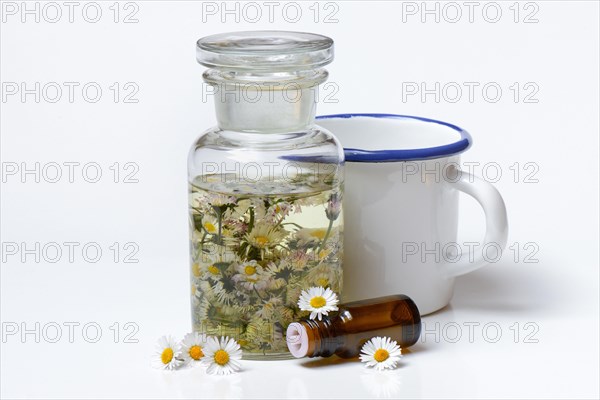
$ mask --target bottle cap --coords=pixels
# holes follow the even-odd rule
[[[309,346],[308,335],[306,328],[301,323],[295,322],[289,325],[287,329],[286,336],[286,341],[290,352],[294,357],[299,358],[305,357],[307,355]]]

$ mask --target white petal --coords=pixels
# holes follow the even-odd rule
[[[218,364],[212,363],[208,366],[206,373],[207,372],[208,374],[212,374],[216,373],[217,365]]]
[[[394,351],[390,351],[389,354],[390,357],[401,357],[402,355],[400,350],[392,350]]]

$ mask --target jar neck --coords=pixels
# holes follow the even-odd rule
[[[205,71],[203,78],[210,85],[215,102],[216,115],[219,128],[223,130],[251,133],[276,133],[295,132],[308,130],[314,123],[319,84],[325,81],[328,73],[323,69],[315,70],[272,73],[256,73],[213,70]]]

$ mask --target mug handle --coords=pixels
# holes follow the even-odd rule
[[[506,208],[502,197],[497,189],[490,183],[469,173],[454,167],[456,169],[455,173],[458,178],[456,181],[446,181],[450,186],[475,198],[482,208],[485,214],[486,224],[486,232],[482,243],[482,247],[491,244],[497,244],[502,252],[506,245],[508,233],[508,225]],[[448,279],[468,273],[487,265],[489,261],[485,259],[483,251],[471,261],[468,253],[462,254],[456,262],[449,262],[442,265],[442,272]]]

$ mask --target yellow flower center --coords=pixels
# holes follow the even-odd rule
[[[248,341],[244,339],[240,339],[239,341],[238,339],[238,344],[242,347],[243,347],[247,346],[249,342]]]
[[[325,287],[329,286],[329,280],[327,278],[323,277],[322,278],[318,278],[316,281],[316,283],[318,286]]]
[[[322,239],[325,237],[326,231],[325,229],[316,229],[312,231],[311,230],[310,236],[323,240]]]
[[[387,350],[383,349],[379,349],[375,352],[374,357],[374,359],[378,362],[382,362],[389,358],[389,354]]]
[[[330,254],[331,250],[332,249],[323,249],[318,253],[319,259],[323,259],[327,257]]]
[[[190,347],[189,352],[190,357],[195,360],[198,360],[204,356],[204,354],[201,347],[198,345],[194,345]]]
[[[269,243],[269,238],[265,236],[256,236],[255,238],[255,242],[258,246],[263,247]]]
[[[244,271],[246,275],[254,275],[256,272],[256,268],[253,266],[249,265],[245,267]]]
[[[229,360],[229,354],[224,350],[218,350],[214,355],[214,360],[218,365],[222,366],[227,364]]]
[[[218,275],[220,272],[220,271],[216,266],[212,265],[208,267],[209,274],[210,273],[214,275]]]
[[[310,301],[310,305],[314,308],[320,308],[326,305],[326,300],[324,297],[320,296],[314,296]]]
[[[199,277],[201,273],[200,272],[200,267],[198,263],[194,263],[192,266],[192,272],[195,277]]]
[[[213,234],[211,233],[215,233],[217,230],[217,229],[214,224],[213,224],[210,222],[205,222],[203,225],[207,232]]]
[[[171,362],[173,358],[174,353],[172,349],[170,348],[165,348],[162,353],[161,356],[161,360],[163,364],[167,364]]]

